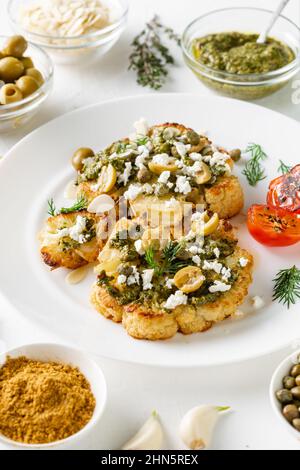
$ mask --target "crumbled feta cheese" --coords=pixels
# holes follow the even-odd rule
[[[68,236],[75,241],[76,241],[81,244],[86,242],[86,238],[84,234],[82,233],[85,231],[86,227],[86,218],[81,216],[77,216],[76,221],[74,225],[68,228],[64,228],[64,229],[58,231],[57,235],[60,237]]]
[[[171,199],[166,201],[165,204],[166,207],[169,208],[173,208],[177,206],[179,204],[177,200],[173,197]]]
[[[198,266],[202,265],[201,264],[201,257],[200,259],[199,255],[195,255],[192,257],[192,261]]]
[[[261,308],[265,306],[265,301],[259,296],[255,296],[251,299],[254,309],[256,309],[256,310]]]
[[[190,144],[186,145],[181,142],[176,142],[174,143],[177,153],[182,157],[184,157],[187,153],[187,152],[190,148]]]
[[[242,257],[239,259],[239,263],[241,267],[246,267],[249,261],[247,258]]]
[[[118,183],[123,183],[124,186],[126,186],[130,177],[131,174],[132,164],[131,162],[126,162],[125,164],[125,168],[123,172],[123,173],[120,174],[118,178]]]
[[[199,153],[192,152],[189,156],[190,159],[196,162],[197,161],[202,161],[203,158],[201,154]]]
[[[187,177],[182,175],[178,176],[177,175],[175,191],[183,194],[187,194],[191,192],[191,188],[192,189]]]
[[[222,278],[223,280],[228,281],[231,276],[231,269],[224,266],[221,270]]]
[[[164,308],[169,309],[173,309],[180,305],[185,305],[187,304],[188,296],[183,293],[179,290],[178,289],[175,293],[170,295],[164,305]]]
[[[134,242],[134,246],[136,250],[139,255],[143,255],[145,252],[142,246],[142,241],[143,240],[139,239]]]
[[[191,245],[188,249],[189,252],[193,255],[199,254],[198,253],[198,249],[199,249],[197,245]]]
[[[154,190],[153,186],[151,184],[147,183],[145,183],[142,187],[142,192],[148,194],[152,194]]]
[[[127,277],[127,285],[129,286],[133,284],[138,284],[139,282],[139,272],[137,270],[136,266],[132,266],[133,271],[131,275]]]
[[[153,284],[151,283],[154,272],[154,269],[147,269],[143,271],[142,276],[143,286],[143,290],[147,290],[152,288],[153,286]]]
[[[167,183],[170,176],[170,171],[163,171],[160,175],[158,179],[158,183],[166,184]]]
[[[170,182],[167,182],[167,186],[169,189],[173,188],[174,184]],[[300,215],[299,216],[300,218]]]
[[[206,159],[205,159],[209,164],[211,166],[224,166],[225,168],[227,173],[231,173],[231,169],[227,162],[228,161],[230,157],[228,154],[217,151],[215,151],[211,157],[206,157]]]
[[[191,217],[191,221],[203,220],[204,216],[205,216],[206,212],[197,212],[193,213]]]
[[[184,166],[183,172],[188,175],[190,176],[194,176],[195,174],[203,171],[203,166],[202,162],[198,161],[197,161],[191,166],[187,166],[189,165]]]
[[[134,122],[133,126],[136,132],[136,134],[141,135],[146,135],[148,131],[149,127],[147,122],[145,118],[140,118],[138,121]]]
[[[218,274],[220,274],[221,270],[223,267],[224,266],[220,263],[216,261],[210,261],[204,260],[203,266],[203,269],[208,270],[212,270],[216,272]]]
[[[121,274],[120,274],[117,279],[117,283],[121,285],[126,283],[127,277],[125,275]]]
[[[172,289],[172,288],[174,284],[174,280],[172,279],[166,279],[166,286],[168,289]]]
[[[225,292],[230,290],[231,289],[231,285],[223,283],[223,282],[216,280],[213,285],[209,287],[209,291],[212,293],[219,292]]]
[[[170,156],[166,153],[161,153],[163,154],[158,154],[154,155],[152,159],[153,163],[161,165],[168,165],[170,162]]]
[[[137,196],[142,193],[143,189],[141,185],[137,184],[131,184],[125,192],[124,194],[124,198],[127,200],[132,200],[136,199]]]
[[[217,259],[218,258],[220,257],[220,251],[218,247],[215,247],[213,250],[214,253]]]

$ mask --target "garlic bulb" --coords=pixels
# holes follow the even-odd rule
[[[122,447],[122,450],[160,450],[162,445],[163,439],[163,432],[162,427],[160,423],[158,415],[156,411],[154,411],[137,433]]]
[[[179,433],[182,440],[189,449],[198,450],[208,448],[210,445],[214,429],[215,426],[219,418],[221,412],[229,409],[229,407],[219,407],[211,405],[200,405],[188,411],[182,419],[180,426]]]

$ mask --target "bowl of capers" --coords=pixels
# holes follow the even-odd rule
[[[41,106],[48,97],[52,87],[53,77],[53,67],[52,62],[47,53],[39,47],[27,42],[23,36],[16,35],[10,37],[4,36],[0,36],[0,132],[13,130],[18,128],[28,122]]]
[[[287,430],[293,434],[297,438],[300,444],[300,349],[282,361],[275,371],[272,377],[270,387],[270,396],[272,407],[275,413]]]

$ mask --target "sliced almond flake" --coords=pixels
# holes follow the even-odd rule
[[[115,204],[114,200],[109,196],[104,194],[98,196],[94,199],[92,201],[89,205],[87,209],[88,212],[94,213],[98,214],[107,212],[114,208]]]
[[[89,265],[86,265],[71,271],[67,274],[66,279],[65,279],[67,283],[72,285],[77,284],[84,280],[86,277],[89,271],[90,267]]]
[[[76,186],[74,181],[72,179],[66,186],[64,192],[64,198],[69,199],[75,199],[77,196],[78,187]]]

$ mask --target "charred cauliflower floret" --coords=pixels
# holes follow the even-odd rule
[[[229,218],[238,213],[243,205],[243,193],[238,179],[231,174],[234,163],[227,151],[222,148],[216,148],[207,137],[199,134],[192,129],[176,123],[166,123],[152,127],[144,134],[137,134],[131,137],[115,142],[104,150],[82,159],[78,172],[78,192],[90,201],[102,193],[109,194],[117,203],[121,198],[130,205],[133,217],[138,217],[146,213],[149,218],[149,206],[155,206],[151,212],[151,218],[166,214],[167,202],[173,199],[179,202],[181,206],[188,202],[195,206],[200,204],[217,213],[222,218]]]
[[[177,332],[188,334],[205,331],[213,325],[233,315],[246,296],[252,279],[253,260],[251,254],[237,245],[237,240],[229,222],[219,220],[218,215],[205,212],[197,212],[192,215],[189,231],[176,240],[172,229],[169,237],[156,229],[138,225],[140,221],[131,221],[123,219],[118,222],[105,247],[99,256],[98,276],[91,293],[91,301],[96,310],[104,316],[116,322],[121,322],[129,335],[135,338],[153,340],[172,338]]]
[[[97,216],[86,211],[86,209],[65,214],[61,214],[49,217],[44,228],[39,234],[39,238],[41,246],[40,250],[43,261],[53,269],[60,267],[75,269],[86,264],[96,261],[100,249],[104,246],[105,238],[102,231],[101,235],[98,229],[100,220]]]

